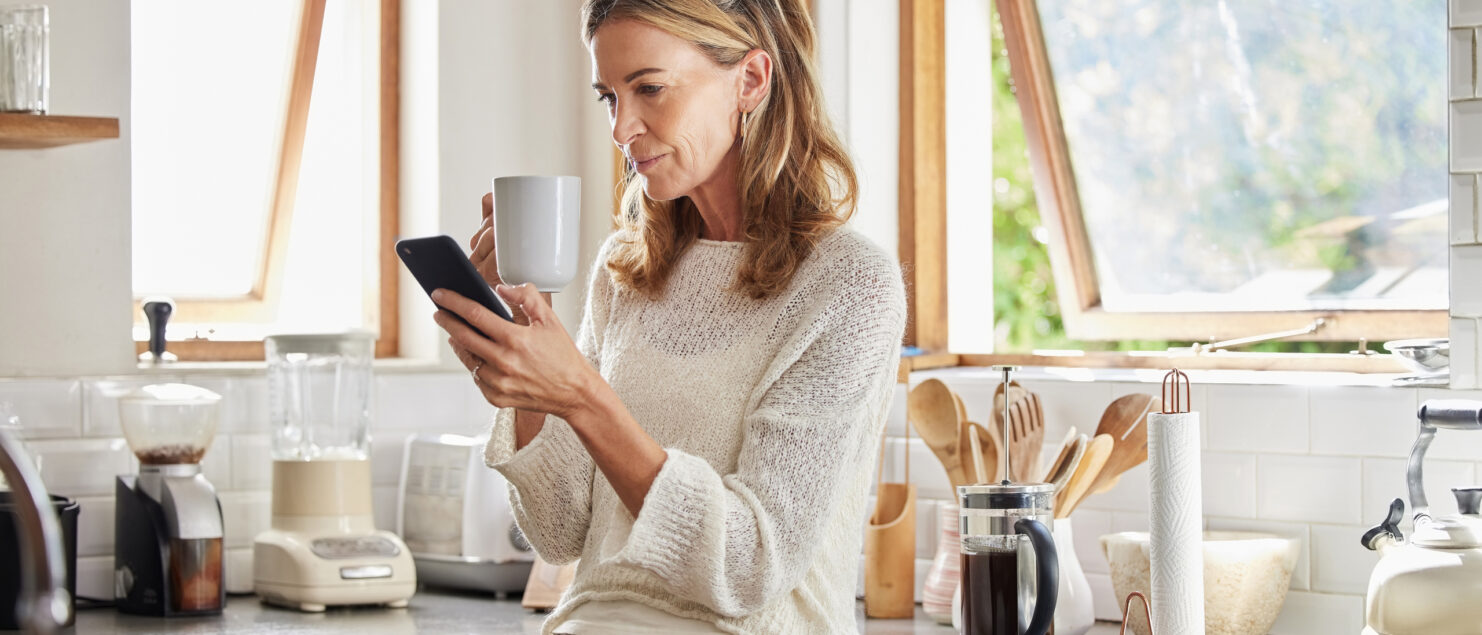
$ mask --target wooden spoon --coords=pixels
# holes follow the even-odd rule
[[[979,432],[980,428],[975,425],[970,425],[965,427],[969,432],[970,436],[970,446],[973,456],[973,462],[975,479],[974,483],[979,484],[986,483],[988,478],[985,464],[983,458],[983,452]]]
[[[1098,477],[1112,451],[1114,443],[1110,435],[1098,434],[1088,443],[1080,461],[1064,487],[1056,497],[1054,518],[1067,518],[1087,494],[1093,481]]]
[[[1161,407],[1160,399],[1148,394],[1133,394],[1124,396],[1112,402],[1103,414],[1097,428],[1097,435],[1105,434],[1110,435],[1114,442],[1114,448],[1090,489],[1094,492],[1111,488],[1110,482],[1126,471],[1147,460],[1147,428],[1145,421],[1147,414]]]
[[[963,484],[967,482],[960,453],[961,437],[961,421],[952,391],[940,380],[933,378],[924,381],[908,393],[908,418],[925,444],[933,451],[945,469],[950,483]]]

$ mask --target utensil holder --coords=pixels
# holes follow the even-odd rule
[[[1094,607],[1090,586],[1074,548],[1071,518],[1054,519],[1052,530],[1059,559],[1059,573],[1058,596],[1054,618],[1054,634],[1059,635],[1084,635],[1095,623]]]
[[[916,488],[909,480],[910,433],[908,425],[905,443],[905,471],[903,483],[887,483],[883,481],[884,451],[889,439],[882,435],[881,448],[877,470],[876,505],[867,525],[864,538],[865,615],[869,618],[906,619],[914,617],[916,500]]]
[[[922,606],[927,615],[940,624],[951,624],[953,596],[960,583],[961,550],[958,526],[959,508],[957,504],[943,504],[939,505],[939,538],[935,555],[924,584]]]

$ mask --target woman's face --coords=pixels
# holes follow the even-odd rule
[[[646,195],[654,200],[670,200],[690,194],[694,189],[710,180],[735,145],[740,95],[740,66],[728,70],[711,61],[686,41],[654,27],[631,20],[616,20],[599,27],[591,41],[595,91],[607,106],[614,139],[636,171],[642,176]]]

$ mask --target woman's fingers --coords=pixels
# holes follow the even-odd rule
[[[432,295],[434,302],[447,311],[461,318],[474,328],[469,330],[465,324],[444,324],[444,322],[457,323],[449,316],[437,320],[451,334],[456,334],[448,327],[452,325],[463,326],[466,331],[477,330],[482,339],[490,339],[496,342],[503,342],[513,337],[518,326],[508,322],[476,302],[448,289],[436,289]],[[468,340],[461,340],[474,354],[485,357],[479,349],[469,345]]]
[[[531,325],[553,323],[557,320],[553,312],[540,293],[532,283],[525,283],[517,286],[499,285],[494,290],[509,304],[514,307],[518,307],[527,317]]]
[[[475,237],[473,246],[471,260],[477,264],[483,263],[488,259],[492,258],[495,250],[495,238],[493,228],[487,220],[481,227],[479,231]]]
[[[482,198],[481,202],[482,204],[482,216],[484,219],[488,219],[492,217],[493,209],[493,197],[492,192],[487,192]]]

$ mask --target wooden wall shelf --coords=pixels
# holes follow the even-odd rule
[[[29,149],[46,148],[105,139],[113,139],[119,136],[118,118],[100,117],[87,117],[0,113],[0,149]]]

